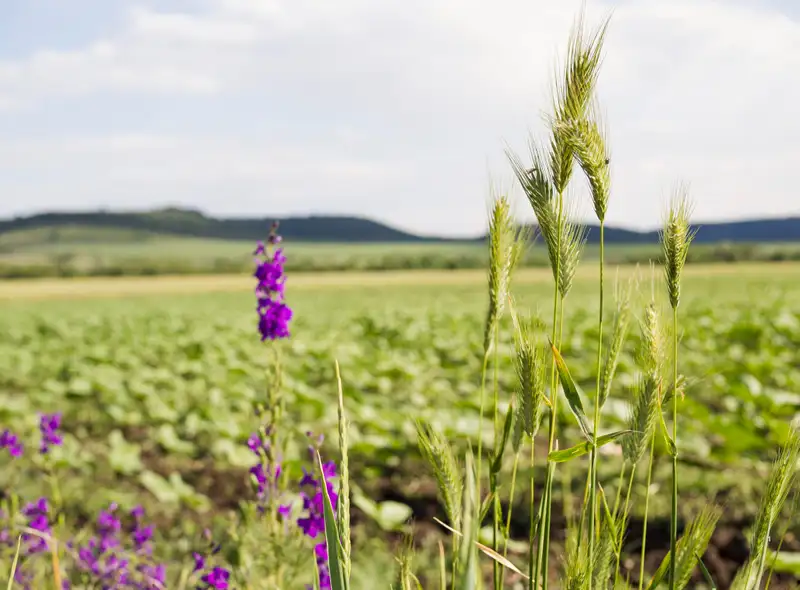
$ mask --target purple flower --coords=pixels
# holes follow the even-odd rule
[[[27,504],[22,511],[23,515],[28,518],[27,527],[49,536],[50,530],[48,518],[49,512],[49,506],[46,498],[43,497],[35,502]],[[48,546],[47,540],[41,536],[24,533],[23,538],[27,545],[27,550],[29,554],[41,553],[47,550]]]
[[[152,525],[144,527],[138,527],[133,530],[132,536],[135,546],[139,549],[144,547],[152,538],[154,533],[154,527]]]
[[[97,529],[102,537],[108,537],[118,534],[121,529],[121,521],[114,514],[118,507],[115,503],[112,503],[106,511],[101,511],[97,520]]]
[[[55,413],[53,414],[40,414],[40,422],[39,427],[42,439],[40,449],[41,454],[47,454],[52,446],[61,446],[63,439],[61,435],[58,431],[61,425],[61,413]]]
[[[267,299],[263,299],[259,301],[259,313],[260,317],[258,326],[262,341],[286,338],[290,336],[288,325],[292,318],[293,312],[286,304]]]
[[[4,430],[0,435],[0,448],[4,448],[8,449],[9,453],[12,457],[20,457],[23,453],[24,448],[21,442],[19,441],[17,436],[8,430]]]
[[[147,586],[138,586],[143,589],[153,587],[152,581],[160,584],[155,588],[162,588],[166,587],[166,566],[163,564],[156,564],[154,565],[144,564],[140,567],[140,571],[145,575]]]
[[[292,318],[292,311],[284,302],[285,280],[284,266],[286,259],[282,249],[278,248],[270,255],[271,246],[277,245],[281,241],[276,232],[277,226],[273,225],[268,241],[269,248],[262,242],[258,242],[254,254],[264,259],[257,258],[254,276],[257,280],[255,291],[257,302],[257,312],[259,316],[258,327],[262,341],[286,338],[290,336],[288,325]]]
[[[195,562],[193,571],[196,572],[204,570],[206,567],[206,557],[199,553],[195,552],[193,554],[194,563]]]
[[[266,450],[269,448],[266,441],[262,442],[260,434],[254,432],[248,439],[247,444],[248,448],[255,454],[260,457],[261,448]]]
[[[227,590],[229,587],[229,582],[230,572],[226,569],[216,565],[211,571],[202,576],[201,580],[206,586],[207,590]]]

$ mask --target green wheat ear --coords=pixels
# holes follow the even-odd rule
[[[422,588],[419,580],[413,572],[413,559],[414,555],[413,546],[413,538],[408,534],[405,538],[402,550],[397,560],[400,567],[399,575],[400,579],[400,586],[401,590],[416,590]]]
[[[676,549],[675,588],[681,590],[686,587],[697,564],[699,556],[704,554],[722,512],[721,508],[715,505],[709,505],[702,510],[688,526],[682,538],[678,540]],[[672,557],[669,553],[663,560],[649,586],[647,590],[658,588],[662,581],[667,577]]]
[[[563,194],[571,178],[573,167],[574,147],[561,124],[585,119],[587,111],[595,89],[601,61],[603,44],[608,23],[608,18],[593,34],[586,34],[582,12],[578,17],[571,31],[567,55],[567,66],[563,74],[563,78],[555,80],[553,96],[553,111],[555,115],[553,123],[550,150],[550,167],[554,185],[557,192]]]
[[[600,407],[604,405],[608,398],[624,344],[628,334],[630,322],[630,302],[635,283],[631,281],[628,285],[621,287],[617,284],[615,314],[613,320],[613,331],[610,345],[606,349],[600,383]]]
[[[771,531],[778,518],[795,481],[798,461],[800,457],[800,437],[796,431],[792,431],[788,440],[782,448],[772,468],[751,535],[750,546],[751,552],[750,557],[744,567],[738,574],[733,586],[734,590],[753,590],[760,587],[766,566],[766,561]]]
[[[627,428],[633,432],[623,439],[623,457],[634,465],[640,461],[655,431],[661,405],[661,394],[663,389],[666,361],[664,347],[664,337],[657,308],[652,302],[646,307],[643,321],[640,326],[641,336],[641,345],[637,355],[642,374],[637,381],[634,396],[630,403]]]
[[[462,501],[463,483],[459,468],[451,447],[444,437],[443,437],[429,425],[417,420],[418,444],[422,455],[431,466],[450,525],[457,530],[461,528],[462,516]]]
[[[557,221],[560,227],[560,241],[558,275],[556,278],[558,283],[559,293],[562,298],[566,297],[571,289],[583,249],[586,243],[588,235],[588,227],[571,221],[576,206],[569,206]]]
[[[559,199],[554,198],[554,184],[551,176],[544,163],[545,159],[541,150],[532,140],[530,144],[531,167],[526,167],[518,156],[509,150],[506,152],[513,170],[535,214],[539,231],[546,245],[551,268],[561,296],[565,296],[570,291],[582,249],[586,242],[587,228],[571,221],[575,208],[574,204],[565,208]]]
[[[688,196],[688,188],[684,185],[680,185],[675,191],[665,217],[663,228],[661,232],[661,241],[663,253],[665,278],[670,304],[673,309],[677,308],[680,302],[681,288],[681,276],[687,257],[690,245],[698,231],[690,226],[690,217],[692,210],[692,206]]]
[[[492,341],[492,335],[504,311],[505,304],[510,288],[511,278],[514,270],[523,257],[530,238],[528,229],[519,226],[515,223],[508,198],[503,195],[494,200],[489,223],[489,270],[488,275],[489,305],[484,332],[484,353],[488,354]]]
[[[564,590],[588,590],[589,571],[591,567],[588,556],[586,545],[580,537],[580,531],[576,525],[572,524],[568,526],[563,558],[561,586]]]
[[[453,587],[459,590],[476,590],[482,586],[478,561],[478,551],[476,543],[478,536],[480,503],[473,456],[468,451],[465,461],[465,472],[463,492],[461,498],[463,503],[459,506],[461,514],[460,525],[461,533],[458,554],[456,578],[459,582]]]
[[[537,345],[534,335],[534,322],[528,318],[522,317],[518,322],[515,317],[515,365],[517,380],[517,408],[518,413],[515,427],[514,444],[515,451],[519,450],[524,434],[533,439],[538,431],[544,413],[546,380],[547,356],[543,347]]]
[[[335,364],[338,393],[338,424],[339,446],[341,458],[340,473],[340,491],[337,503],[337,524],[341,541],[343,554],[343,566],[348,580],[351,573],[351,547],[350,524],[350,485],[349,478],[348,425],[344,410],[343,392],[342,381],[338,359]]]
[[[626,524],[624,516],[618,519],[606,510],[604,514],[596,550],[594,555],[593,572],[594,585],[598,590],[608,588],[614,565],[614,559],[617,553],[621,548],[615,546],[618,540],[621,542],[622,530]]]
[[[595,213],[599,221],[603,224],[607,212],[610,190],[610,157],[607,146],[606,133],[602,127],[596,114],[589,118],[572,120],[556,124],[560,126],[560,132],[565,135],[565,140],[571,147],[589,183]]]

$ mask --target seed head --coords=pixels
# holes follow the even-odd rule
[[[690,245],[696,234],[696,230],[690,226],[691,206],[686,188],[681,185],[675,193],[665,216],[664,225],[660,235],[664,260],[665,281],[670,303],[673,309],[677,308],[680,302],[681,286],[681,274],[686,261]]]

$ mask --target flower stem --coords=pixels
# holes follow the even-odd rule
[[[482,458],[483,426],[485,411],[485,388],[489,357],[488,351],[484,351],[484,356],[481,375],[480,400],[480,418],[478,426],[478,440],[477,463],[477,479],[479,491],[481,487],[482,463]]]
[[[672,399],[673,421],[673,430],[672,435],[675,448],[672,459],[672,502],[670,536],[670,556],[671,554],[669,577],[669,590],[676,590],[676,557],[678,510],[678,442],[677,438],[678,404],[678,321],[677,304],[673,308],[673,395]]]
[[[529,575],[528,590],[533,590],[538,584],[541,559],[541,539],[539,539],[535,557],[534,552],[535,541],[543,524],[543,509],[546,498],[543,495],[540,501],[540,508],[538,518],[535,515],[535,473],[534,469],[535,459],[535,449],[534,440],[532,437],[530,449],[530,461],[529,465],[530,473],[530,511],[529,520],[530,524],[529,535]]]
[[[629,509],[636,469],[636,463],[632,464],[626,493],[624,506],[622,514],[622,519],[617,519],[617,524],[626,523]],[[625,533],[625,529],[619,530],[619,536],[618,540],[620,543],[618,547],[619,549],[616,556],[615,575],[615,582],[614,587],[617,588],[618,586],[620,570],[621,550],[621,542]],[[617,516],[616,508],[613,516]]]
[[[603,330],[604,310],[604,222],[600,221],[600,259],[599,266],[600,272],[598,326],[597,371],[591,458],[589,476],[591,481],[590,488],[589,508],[590,512],[589,521],[588,562],[594,564],[594,553],[596,537],[596,510],[597,500],[596,496],[597,484],[597,444],[600,416]],[[593,587],[593,568],[589,567],[589,588]]]
[[[645,501],[643,521],[642,540],[639,579],[639,590],[643,589],[645,569],[646,541],[650,494],[653,466],[655,441],[653,436],[650,442],[650,451],[645,492]]]
[[[504,449],[498,448],[502,443],[502,426],[498,426],[499,418],[499,364],[498,360],[499,354],[498,350],[499,336],[499,322],[495,322],[494,330],[493,359],[493,390],[494,400],[493,416],[494,438],[494,451],[498,457],[502,455]],[[498,534],[502,517],[502,512],[497,483],[499,473],[495,473],[491,481],[491,491],[493,495],[493,528],[492,547],[494,551],[498,553]],[[501,565],[497,560],[493,560],[493,571],[494,587],[499,589],[501,585]]]

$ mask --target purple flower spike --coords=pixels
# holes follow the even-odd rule
[[[52,447],[62,445],[63,439],[58,430],[61,425],[61,413],[55,413],[53,414],[40,414],[40,423],[39,427],[42,439],[40,449],[41,454],[47,454]]]
[[[45,535],[50,535],[50,529],[48,520],[49,508],[47,499],[43,497],[33,503],[28,503],[22,511],[23,515],[29,519],[27,523],[28,527]],[[46,539],[37,535],[28,534],[26,533],[23,538],[27,545],[28,554],[40,553],[46,551],[48,547],[48,543]]]
[[[206,560],[204,556],[199,553],[195,552],[193,553],[194,565],[194,572],[196,572],[204,570],[206,566]]]
[[[4,448],[8,449],[9,453],[12,457],[19,457],[23,454],[24,448],[21,442],[19,441],[17,436],[8,430],[4,430],[0,435],[0,448]]]
[[[228,590],[229,586],[229,582],[230,572],[226,569],[222,567],[216,566],[211,571],[204,575],[201,579],[208,590]]]
[[[257,312],[259,316],[258,328],[262,341],[288,338],[290,334],[288,326],[292,318],[292,310],[284,303],[285,277],[284,266],[286,259],[282,249],[278,248],[270,255],[271,247],[276,245],[281,241],[280,236],[276,235],[277,227],[274,223],[268,241],[268,247],[262,242],[258,242],[254,254],[263,258],[257,258],[254,276],[257,280],[255,291],[257,302]]]

